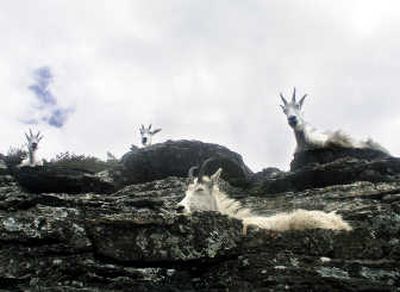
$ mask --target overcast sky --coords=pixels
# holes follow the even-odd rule
[[[41,130],[45,135],[39,150],[41,157],[50,158],[63,151],[89,154],[105,158],[107,150],[119,156],[128,151],[130,144],[140,144],[138,128],[141,123],[150,123],[164,130],[155,137],[156,143],[171,139],[194,139],[221,144],[243,155],[245,161],[255,172],[269,165],[287,169],[295,147],[295,139],[279,106],[279,91],[288,94],[295,85],[300,94],[307,92],[310,96],[305,105],[305,118],[320,129],[342,129],[356,137],[372,137],[396,155],[400,155],[400,100],[399,91],[400,71],[400,2],[396,0],[262,0],[89,0],[34,0],[0,0],[0,33],[2,37],[0,48],[0,152],[24,143],[24,131],[30,128]]]

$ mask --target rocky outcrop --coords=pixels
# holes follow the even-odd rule
[[[363,182],[308,190],[296,193],[291,192],[273,197],[242,196],[241,202],[258,214],[268,215],[297,208],[320,209],[327,211],[337,210],[353,225],[354,231],[344,233],[320,230],[297,232],[276,233],[252,229],[243,237],[241,222],[212,212],[195,213],[191,216],[180,215],[175,212],[176,203],[182,198],[186,185],[185,179],[169,178],[163,180],[129,186],[109,195],[93,194],[26,194],[17,187],[1,190],[0,201],[0,281],[2,288],[14,291],[32,289],[47,291],[95,291],[102,290],[125,291],[132,289],[136,291],[240,290],[253,291],[261,290],[314,291],[326,290],[347,291],[368,290],[391,291],[400,285],[400,250],[399,246],[400,230],[400,182],[382,183]]]
[[[338,160],[345,159],[354,159],[366,161],[373,161],[385,159],[391,157],[390,155],[384,152],[378,150],[363,148],[337,148],[325,148],[303,151],[295,153],[293,159],[291,163],[291,170],[293,171],[309,166],[325,164],[333,162]]]
[[[4,156],[0,154],[0,188],[2,188],[12,186],[16,184],[15,180],[5,162],[1,158],[3,157],[4,159]]]
[[[8,175],[9,173],[8,167],[7,167],[5,162],[0,157],[0,175]]]
[[[207,159],[212,157],[217,159],[209,165],[208,173],[216,171],[218,167],[223,167],[224,171],[223,177],[233,185],[242,186],[248,184],[252,174],[251,170],[245,165],[241,156],[225,147],[215,144],[204,143],[199,141],[193,141],[181,140],[179,141],[169,141],[144,148],[138,149],[133,149],[122,157],[120,170],[114,175],[119,185],[125,185],[141,183],[151,181],[155,179],[162,179],[171,176],[186,177],[189,169],[193,166],[197,166]]]
[[[285,172],[274,171],[271,173],[258,173],[253,178],[252,191],[259,194],[273,194],[291,191],[300,191],[311,188],[318,188],[342,184],[347,184],[359,181],[380,182],[392,182],[400,180],[400,159],[388,156],[388,155],[378,151],[357,149],[347,150],[320,149],[315,151],[315,157],[313,157],[314,151],[303,152],[296,154],[292,164],[293,171]],[[338,156],[334,159],[336,153]]]
[[[323,164],[310,164],[289,173],[270,168],[252,177],[250,188],[235,187],[223,182],[221,188],[255,213],[266,216],[299,208],[336,211],[353,226],[353,232],[336,232],[324,230],[314,230],[279,233],[250,228],[244,236],[240,221],[212,212],[201,212],[183,216],[175,211],[177,203],[183,198],[187,185],[186,178],[170,177],[145,183],[132,184],[107,194],[100,188],[95,192],[66,193],[74,182],[59,180],[57,192],[47,193],[42,192],[28,193],[14,183],[0,180],[0,288],[7,291],[259,291],[400,291],[400,181],[398,177],[397,158],[372,159],[342,158]],[[335,177],[328,181],[326,186],[315,187],[318,182],[313,176],[307,183],[300,184],[302,174],[317,168],[322,177],[328,178],[333,175],[352,175],[346,182],[334,184]],[[264,183],[282,179],[281,193],[266,192]],[[289,183],[288,177],[295,174],[298,185]],[[367,177],[360,169],[373,169]],[[96,175],[107,181],[108,175]],[[81,188],[81,180],[74,180]],[[49,179],[42,184],[52,183]],[[31,167],[32,172],[40,170]]]
[[[13,174],[20,186],[28,192],[37,193],[68,193],[72,194],[92,192],[101,193],[112,193],[115,189],[113,182],[100,175],[96,175],[87,171],[76,169],[71,169],[49,165],[31,167],[30,166],[22,167],[17,167],[12,169]]]

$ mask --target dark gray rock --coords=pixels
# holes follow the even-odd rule
[[[299,152],[294,154],[293,159],[291,163],[291,170],[294,171],[304,167],[325,164],[333,162],[342,159],[349,159],[354,158],[359,160],[368,161],[372,161],[385,159],[391,157],[390,155],[384,152],[377,150],[370,149],[352,148],[320,148],[322,149],[317,149]]]
[[[147,183],[128,186],[112,194],[27,194],[17,187],[0,188],[0,281],[2,289],[14,291],[25,290],[56,291],[215,291],[225,290],[261,291],[361,291],[400,291],[400,182],[362,182],[308,190],[301,192],[289,192],[273,197],[237,196],[245,206],[253,209],[256,213],[268,215],[297,208],[329,210],[336,210],[353,225],[354,231],[342,233],[323,230],[277,233],[250,228],[246,237],[242,235],[240,222],[212,212],[196,213],[192,216],[178,215],[175,211],[176,204],[184,195],[187,180],[178,178],[170,178]],[[235,189],[224,184],[225,189]]]
[[[124,155],[121,160],[121,169],[115,173],[115,179],[119,185],[125,185],[141,183],[164,178],[171,176],[186,177],[189,169],[193,166],[199,165],[205,160],[214,156],[216,160],[210,164],[207,173],[209,174],[221,167],[224,168],[223,177],[232,184],[242,186],[248,184],[252,174],[251,170],[245,165],[241,156],[220,145],[205,143],[198,141],[193,141],[181,140],[179,141],[168,141],[164,143],[156,144],[149,147],[133,150]]]
[[[400,180],[400,158],[389,157],[381,152],[383,156],[379,159],[379,153],[375,156],[370,152],[367,151],[362,153],[356,151],[354,157],[349,154],[342,157],[343,152],[340,152],[339,158],[331,162],[321,163],[314,162],[323,160],[324,150],[317,150],[315,153],[315,158],[313,158],[314,151],[308,151],[305,153],[299,153],[292,163],[294,170],[287,172],[280,172],[276,171],[271,175],[260,173],[254,175],[251,192],[258,194],[274,194],[289,191],[300,191],[311,188],[318,188],[335,185],[347,184],[359,181],[382,182],[391,182]],[[333,156],[332,150],[326,150],[326,154],[328,158]],[[301,162],[305,164],[300,167]]]
[[[219,258],[238,254],[239,250],[238,246],[241,240],[242,224],[238,221],[219,214],[199,213],[192,216],[172,216],[168,214],[154,214],[148,212],[131,214],[117,218],[107,218],[95,219],[90,224],[89,231],[93,240],[96,253],[102,256],[121,262],[138,262],[142,265],[151,265],[167,263],[173,266],[175,262],[195,261]]]
[[[5,162],[0,157],[0,176],[4,175],[8,175],[9,173],[8,167],[7,166]]]
[[[13,173],[19,185],[29,192],[36,193],[77,193],[95,192],[100,193],[112,193],[115,189],[113,182],[96,175],[87,171],[76,169],[71,169],[47,165],[44,166],[26,167],[13,168]]]

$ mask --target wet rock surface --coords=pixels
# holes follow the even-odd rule
[[[185,178],[170,177],[145,183],[129,185],[109,194],[100,192],[85,192],[70,194],[66,192],[26,193],[12,178],[1,180],[0,174],[0,290],[9,291],[324,291],[400,291],[400,180],[397,176],[397,159],[386,158],[369,161],[355,158],[347,159],[341,158],[333,162],[315,166],[331,175],[330,169],[364,168],[368,165],[375,170],[375,179],[366,180],[364,175],[353,176],[348,182],[318,187],[312,181],[312,187],[303,187],[295,191],[289,187],[280,193],[261,192],[260,182],[277,179],[288,174],[275,169],[269,169],[253,177],[252,187],[244,189],[223,182],[221,188],[258,214],[266,216],[299,208],[336,211],[352,225],[354,230],[350,232],[336,232],[324,230],[314,230],[279,233],[252,228],[244,235],[240,221],[212,212],[199,212],[188,216],[175,213],[176,204],[183,198],[187,182]],[[386,170],[390,164],[392,171]]]

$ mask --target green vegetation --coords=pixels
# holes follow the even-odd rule
[[[51,159],[51,161],[47,163],[49,165],[73,169],[79,169],[84,170],[95,173],[113,168],[117,165],[118,161],[115,157],[111,158],[109,154],[107,161],[104,161],[98,158],[91,156],[80,155],[72,153],[68,151],[66,152],[60,153],[56,155],[56,158]]]

